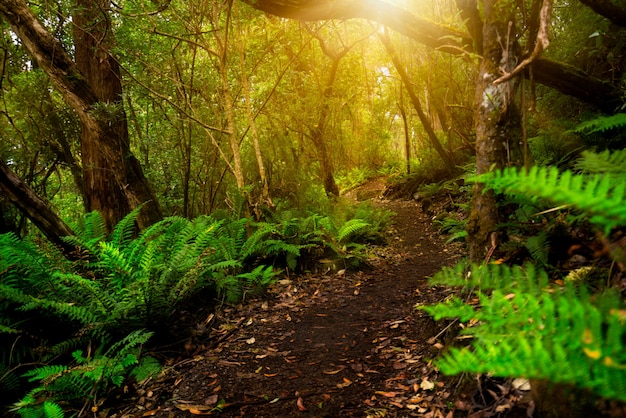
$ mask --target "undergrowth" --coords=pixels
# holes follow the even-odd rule
[[[442,270],[432,278],[432,283],[459,287],[462,292],[443,303],[432,306],[418,306],[437,318],[457,318],[464,324],[462,333],[471,337],[471,345],[464,347],[451,348],[435,362],[445,374],[456,374],[465,372],[486,373],[503,377],[520,377],[569,385],[590,391],[600,397],[626,401],[626,307],[618,286],[626,258],[622,237],[626,222],[626,152],[585,152],[576,165],[578,171],[562,170],[552,167],[534,167],[528,170],[509,168],[474,178],[489,188],[506,195],[509,202],[517,201],[516,210],[524,209],[523,213],[511,213],[526,221],[543,227],[525,242],[531,261],[520,266],[504,264],[504,259],[489,265],[460,265]],[[548,254],[550,224],[560,221],[568,225],[586,225],[596,231],[598,249],[594,265],[563,270],[551,264]],[[604,283],[591,282],[587,279],[592,268],[604,273]],[[538,213],[535,208],[551,208]]]
[[[164,334],[170,328],[178,310],[193,298],[205,298],[207,304],[237,302],[255,292],[260,292],[273,282],[281,270],[303,270],[325,258],[332,258],[346,267],[358,266],[366,260],[365,244],[381,234],[384,221],[375,217],[373,209],[357,209],[353,212],[371,217],[372,223],[362,219],[311,214],[305,217],[291,216],[286,212],[276,221],[256,222],[248,218],[233,219],[202,216],[191,220],[176,216],[167,218],[138,233],[135,222],[141,207],[126,216],[107,236],[103,218],[96,212],[87,214],[78,225],[72,225],[78,235],[63,238],[80,252],[75,260],[65,259],[59,251],[44,241],[18,237],[12,233],[0,235],[0,327],[2,355],[0,366],[0,389],[7,394],[3,401],[20,398],[11,409],[22,416],[61,416],[97,410],[104,395],[110,387],[119,387],[128,379],[142,380],[159,372],[160,366],[155,359],[142,353],[142,348],[154,333]]]

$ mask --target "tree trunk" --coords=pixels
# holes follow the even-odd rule
[[[402,86],[400,86],[400,100],[398,104],[399,110],[403,123],[403,127],[405,139],[405,151],[406,169],[406,173],[409,174],[411,173],[411,148],[410,133],[407,114],[404,108],[404,103],[402,91]]]
[[[453,172],[456,167],[451,157],[443,148],[434,130],[431,122],[425,113],[414,89],[409,77],[400,60],[387,34],[385,33],[379,33],[379,38],[390,56],[396,70],[400,76],[405,87],[409,95],[412,104],[416,111],[429,140],[431,144],[438,154],[449,172]]]
[[[156,198],[152,192],[137,160],[131,153],[126,114],[123,107],[121,75],[118,63],[110,54],[113,44],[112,30],[108,14],[110,4],[110,0],[76,0],[75,11],[73,15],[75,58],[76,66],[84,77],[99,101],[98,106],[91,111],[94,117],[107,126],[104,132],[95,130],[89,124],[81,123],[81,149],[86,207],[90,210],[96,210],[101,213],[109,230],[136,206],[145,202],[149,202],[142,211],[142,227],[160,219]],[[129,180],[141,186],[130,200],[124,186],[119,184],[112,179],[114,170],[121,170]],[[105,154],[100,151],[101,141],[107,141],[114,148],[119,150],[114,156]]]
[[[76,259],[79,255],[75,247],[63,241],[62,237],[74,235],[72,229],[55,213],[50,208],[48,203],[40,197],[10,169],[4,161],[0,159],[0,192],[7,197],[9,201],[19,209],[42,233],[70,259]]]
[[[330,108],[329,102],[332,100],[333,92],[333,87],[336,80],[340,61],[349,51],[351,47],[345,47],[339,52],[334,52],[328,49],[322,38],[318,34],[313,34],[316,38],[324,54],[331,59],[331,66],[328,78],[322,96],[323,103],[322,103],[318,122],[311,132],[311,139],[316,149],[320,165],[321,175],[325,192],[329,196],[339,196],[339,190],[334,177],[334,165],[330,154],[326,145],[326,133]]]
[[[246,114],[248,121],[249,130],[251,134],[255,155],[259,172],[259,177],[261,184],[261,190],[259,200],[262,204],[273,208],[274,206],[269,193],[269,185],[266,173],[265,165],[263,160],[261,148],[259,141],[259,137],[255,119],[252,109],[251,97],[250,96],[251,87],[247,75],[245,64],[245,46],[241,40],[239,45],[242,91],[243,89],[244,98],[246,109]]]
[[[514,102],[514,92],[516,79],[495,85],[493,83],[501,74],[501,65],[505,65],[504,70],[510,71],[518,61],[518,54],[515,43],[514,6],[505,0],[483,0],[484,19],[483,34],[483,56],[477,81],[476,92],[476,173],[481,174],[503,168],[506,163],[506,144],[521,131],[519,112]],[[482,186],[478,184],[474,188],[471,213],[468,222],[468,240],[471,260],[475,262],[483,261],[492,254],[501,239],[497,226],[501,219],[494,194],[490,191],[485,193]]]
[[[0,0],[0,13],[9,24],[38,65],[44,70],[67,103],[78,115],[87,144],[87,162],[95,161],[96,165],[86,168],[90,173],[85,173],[84,184],[87,195],[92,194],[91,209],[103,210],[104,214],[109,213],[106,205],[114,205],[116,210],[120,207],[133,208],[148,201],[138,220],[142,228],[162,218],[156,198],[143,174],[141,167],[129,149],[127,133],[120,132],[126,127],[126,118],[120,103],[115,101],[107,103],[99,99],[98,94],[103,92],[100,87],[93,88],[88,80],[81,72],[63,48],[60,42],[46,30],[23,0]],[[114,199],[122,199],[122,204],[106,197],[97,195],[106,193],[109,189],[100,190],[98,184],[103,178],[115,185],[116,193]],[[96,63],[100,65],[111,65],[109,55],[101,55],[104,49],[97,45],[99,59],[105,59],[108,64]],[[98,176],[97,180],[91,181],[88,176]],[[112,225],[117,219],[110,219],[107,224]],[[92,153],[99,153],[100,157],[91,157]],[[102,161],[107,161],[105,166],[97,165]],[[110,74],[119,78],[119,69],[116,76],[114,71]],[[95,51],[86,51],[95,55]],[[126,215],[118,212],[117,216]],[[104,207],[93,207],[100,204]]]

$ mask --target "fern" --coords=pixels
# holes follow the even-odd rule
[[[541,231],[539,234],[528,238],[525,245],[526,248],[539,267],[545,267],[548,265],[549,247],[549,237],[547,231]]]
[[[618,175],[623,175],[626,171],[626,149],[613,152],[606,150],[600,153],[596,153],[588,151],[584,151],[581,158],[575,163],[575,168],[586,173],[600,173]]]
[[[136,236],[137,230],[136,222],[140,212],[144,205],[143,204],[136,207],[117,224],[110,235],[109,240],[114,246],[125,246]]]
[[[111,384],[119,387],[129,375],[148,375],[158,373],[158,362],[153,359],[139,363],[137,355],[137,346],[144,344],[153,334],[144,330],[136,330],[109,347],[104,354],[97,354],[92,357],[85,357],[81,349],[71,353],[76,363],[72,366],[62,365],[46,365],[32,370],[24,374],[32,382],[38,381],[40,385],[23,397],[14,407],[22,416],[36,416],[44,411],[38,401],[42,397],[47,399],[51,404],[51,411],[55,410],[55,405],[62,400],[89,400],[93,394],[102,392]]]
[[[574,174],[570,171],[559,172],[555,167],[548,168],[534,166],[527,172],[513,168],[507,168],[501,171],[485,174],[475,179],[498,191],[531,195],[537,198],[547,199],[561,205],[570,205],[586,212],[591,222],[603,228],[606,233],[616,226],[626,224],[626,181],[622,178],[618,179],[610,176],[604,176],[600,174],[590,175],[580,175]]]
[[[466,328],[465,333],[474,337],[472,347],[453,348],[436,363],[445,374],[455,374],[463,372],[490,373],[499,376],[517,376],[573,384],[607,398],[626,400],[626,332],[621,315],[621,300],[616,297],[592,298],[585,292],[568,285],[564,289],[538,286],[545,279],[537,276],[534,267],[512,268],[500,266],[473,266],[472,272],[482,272],[500,279],[501,286],[494,281],[495,290],[488,293],[479,292],[480,308],[469,306],[456,297],[445,303],[429,307],[419,307],[439,319],[445,317],[457,317],[464,322],[471,321],[480,325]],[[517,283],[526,283],[525,288],[519,288],[506,280],[511,278]]]
[[[598,117],[592,120],[586,121],[581,123],[576,127],[574,131],[579,133],[588,134],[599,132],[605,132],[612,129],[621,128],[626,126],[626,113],[619,113],[614,115]]]
[[[370,225],[366,222],[360,219],[351,219],[346,222],[341,226],[337,232],[336,239],[340,242],[345,242],[349,237],[353,236],[362,231],[370,227]]]
[[[547,267],[547,234],[543,232],[527,241],[525,245],[537,263],[520,266],[492,265],[472,266],[462,263],[452,268],[445,268],[432,278],[431,283],[458,286],[468,291],[477,291],[479,304],[468,304],[456,296],[441,304],[419,307],[438,319],[455,317],[472,325],[462,331],[473,337],[471,346],[451,349],[436,362],[444,373],[453,374],[464,372],[487,373],[509,377],[519,376],[558,383],[564,383],[587,389],[602,397],[626,401],[626,329],[624,318],[624,303],[618,292],[610,288],[604,293],[590,295],[586,288],[567,278],[564,287],[551,285],[543,265]],[[512,169],[480,176],[477,180],[498,191],[511,195],[526,196],[537,201],[547,201],[576,208],[586,218],[607,233],[616,227],[626,226],[625,167],[626,154],[622,153],[584,154],[577,167],[585,174],[575,174],[570,171],[561,172],[554,168],[532,168],[528,173]]]

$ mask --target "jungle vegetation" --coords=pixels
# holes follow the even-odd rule
[[[311,270],[321,258],[331,258],[352,269],[364,261],[366,244],[380,240],[387,217],[367,205],[347,205],[343,195],[369,178],[380,177],[399,185],[406,197],[446,189],[468,196],[463,220],[438,216],[437,221],[469,246],[469,262],[434,278],[480,299],[482,310],[460,298],[430,311],[437,317],[454,317],[486,324],[473,330],[475,345],[454,351],[441,361],[442,370],[520,375],[591,390],[599,397],[623,400],[626,362],[624,358],[624,167],[626,6],[620,1],[484,0],[322,0],[318,1],[102,0],[0,0],[0,290],[0,389],[10,394],[12,410],[24,416],[63,416],[63,408],[87,398],[86,409],[108,385],[118,385],[131,374],[138,379],[159,371],[155,360],[141,355],[141,346],[168,326],[170,307],[194,297],[233,302],[265,288],[281,270]],[[492,326],[498,309],[537,319],[555,318],[536,330],[510,313],[511,322]],[[582,247],[587,264],[567,270],[563,265]],[[64,332],[47,335],[42,324],[53,324]],[[506,359],[538,359],[524,368]],[[560,373],[572,364],[586,372],[572,375]],[[500,338],[516,331],[514,342]]]

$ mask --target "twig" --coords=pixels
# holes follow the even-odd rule
[[[539,57],[544,50],[549,46],[549,30],[552,8],[552,0],[543,0],[542,7],[540,13],[540,23],[535,46],[530,56],[525,59],[510,72],[505,74],[492,83],[496,85],[509,80],[521,72],[526,67],[532,63],[535,59]]]

